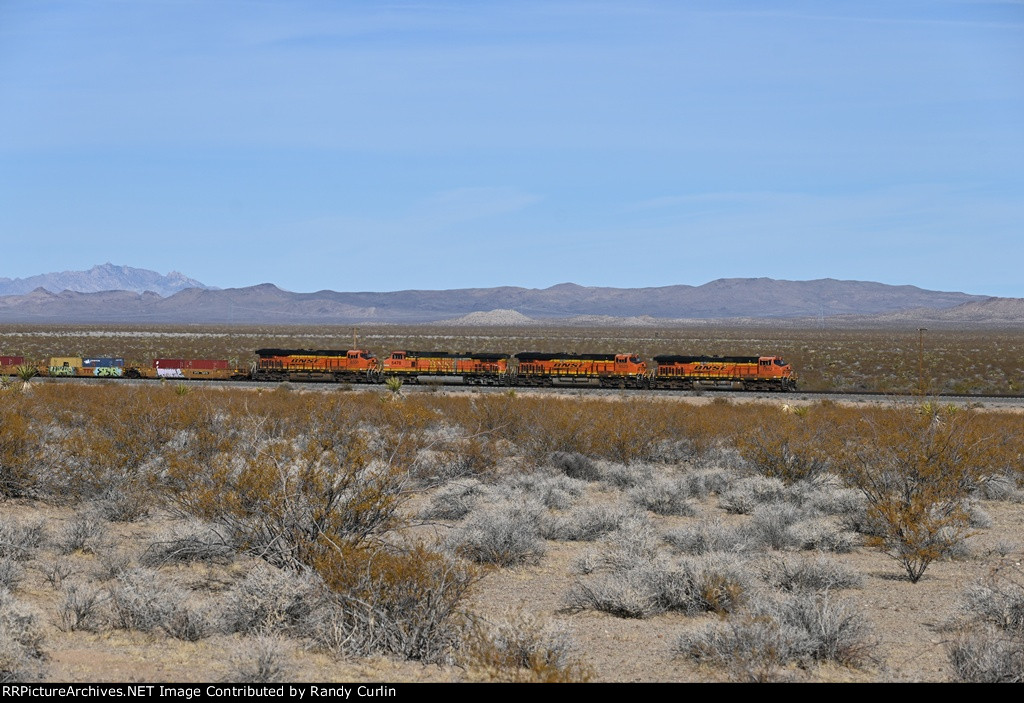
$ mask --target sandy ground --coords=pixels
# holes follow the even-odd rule
[[[864,587],[841,592],[858,604],[872,628],[874,663],[860,670],[827,665],[792,674],[799,681],[948,681],[951,674],[943,645],[950,633],[943,630],[957,612],[958,595],[969,585],[983,578],[998,560],[996,546],[1016,545],[1010,559],[1020,563],[1024,531],[1024,505],[990,500],[982,505],[993,521],[991,528],[979,529],[970,539],[970,557],[933,563],[920,583],[910,584],[894,560],[867,547],[833,556],[864,576]],[[596,612],[567,613],[564,594],[578,576],[572,565],[584,550],[593,549],[596,543],[548,542],[546,554],[537,564],[491,570],[474,588],[468,605],[472,612],[494,621],[517,611],[529,613],[541,622],[561,622],[575,640],[578,653],[598,681],[635,682],[688,682],[720,679],[722,673],[697,666],[672,654],[673,644],[682,632],[715,620],[715,615],[686,616],[675,612],[643,619],[626,619]],[[146,634],[103,628],[96,632],[62,632],[57,626],[58,594],[41,573],[58,554],[51,546],[23,564],[25,574],[14,594],[40,610],[45,630],[45,681],[193,682],[230,679],[240,644],[238,635],[219,635],[193,643],[172,639],[162,634]],[[470,681],[475,676],[463,668],[434,666],[385,658],[347,659],[308,650],[297,640],[285,644],[286,679],[297,681]],[[242,559],[227,568],[202,565],[166,567],[200,594],[225,589],[253,564]],[[72,511],[24,501],[10,501],[0,506],[0,515],[20,520],[44,517],[50,534],[56,534],[72,518]],[[109,526],[108,543],[135,554],[164,523],[152,519],[138,523]],[[712,496],[701,503],[697,517],[650,517],[659,531],[709,517],[721,511]],[[77,553],[68,556],[79,578],[92,578],[100,564],[96,555]]]

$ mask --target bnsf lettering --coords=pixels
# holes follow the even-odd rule
[[[697,364],[694,368],[695,371],[725,371],[728,367],[724,364]]]

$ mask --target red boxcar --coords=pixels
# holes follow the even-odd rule
[[[157,369],[183,369],[206,370],[229,370],[229,362],[225,360],[195,359],[155,359],[152,366]]]
[[[25,363],[24,357],[20,356],[0,356],[0,375],[13,376],[17,374],[17,368]]]

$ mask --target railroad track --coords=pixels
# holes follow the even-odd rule
[[[944,394],[922,396],[918,394],[897,394],[874,391],[847,392],[818,390],[800,390],[785,392],[748,391],[719,389],[693,390],[613,389],[584,386],[522,387],[466,385],[453,379],[447,382],[408,384],[403,385],[400,392],[405,395],[424,393],[453,392],[502,395],[511,392],[525,395],[546,394],[573,397],[628,397],[675,398],[687,400],[723,398],[742,401],[770,401],[787,404],[826,400],[841,402],[884,403],[916,403],[925,401],[963,405],[980,404],[987,407],[1024,407],[1024,395],[1002,395]],[[284,386],[295,390],[329,392],[374,392],[384,394],[392,392],[382,385],[247,381],[201,380],[181,380],[69,377],[34,377],[30,383],[59,383],[111,384],[130,386],[146,386],[174,384],[192,388],[240,388],[273,390]]]

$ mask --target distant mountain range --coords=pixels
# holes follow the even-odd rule
[[[163,275],[151,270],[115,265],[108,262],[85,271],[68,271],[42,274],[20,279],[0,278],[0,296],[27,294],[40,287],[55,294],[66,290],[87,293],[117,290],[141,293],[149,291],[165,297],[189,288],[214,289],[175,271]]]
[[[1024,299],[1004,299],[868,282],[835,280],[787,281],[765,278],[716,280],[700,286],[681,285],[630,289],[580,286],[569,282],[543,289],[511,287],[385,292],[341,292],[291,293],[270,284],[220,290],[173,272],[165,276],[155,272],[107,263],[84,272],[66,272],[13,280],[0,278],[0,322],[109,323],[243,323],[310,324],[431,323],[508,326],[529,324],[630,325],[700,324],[723,319],[752,324],[873,323],[903,325],[916,321],[954,325],[971,323],[1024,326]],[[27,292],[18,288],[37,283]]]

